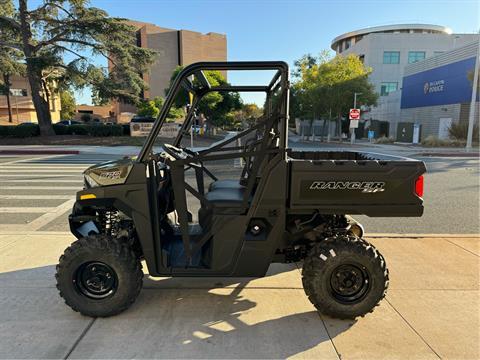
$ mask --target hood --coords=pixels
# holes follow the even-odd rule
[[[133,167],[133,164],[136,158],[129,157],[118,160],[106,162],[94,165],[84,171],[84,175],[86,182],[86,186],[90,187],[101,186],[116,185],[125,183],[130,172]]]

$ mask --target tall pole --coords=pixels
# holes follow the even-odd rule
[[[356,134],[355,133],[355,129],[353,128],[351,128],[351,144],[354,144],[355,142],[355,138]],[[354,104],[353,108],[356,109],[357,99],[357,95],[358,95],[362,94],[360,93],[355,92],[354,95]]]
[[[476,58],[475,62],[475,66],[473,82],[471,102],[470,107],[469,116],[469,120],[467,136],[466,151],[471,151],[472,147],[473,133],[475,114],[475,109],[477,94],[478,82],[480,62],[480,35],[479,37],[479,41],[478,45]]]

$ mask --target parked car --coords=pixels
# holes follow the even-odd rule
[[[155,122],[156,119],[152,117],[142,116],[136,116],[131,119],[132,124],[133,123],[151,123]]]
[[[61,120],[63,121],[59,121],[58,124],[69,126],[67,125],[78,125],[83,124],[82,122],[74,120]]]

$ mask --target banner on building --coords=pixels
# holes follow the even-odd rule
[[[473,75],[475,63],[475,57],[464,60],[459,61],[415,74],[403,77],[403,81],[401,97],[401,108],[411,108],[462,103],[471,101],[473,82]]]

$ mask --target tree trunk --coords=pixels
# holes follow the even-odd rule
[[[8,112],[8,122],[11,123],[13,122],[12,112],[10,94],[10,86],[11,86],[10,82],[10,78],[9,74],[3,74],[3,78],[6,90],[5,96],[6,96]]]
[[[49,104],[42,95],[42,78],[41,69],[35,63],[35,56],[31,42],[32,35],[30,25],[27,20],[27,0],[19,0],[19,10],[23,48],[26,60],[27,75],[30,85],[32,100],[36,111],[37,119],[40,129],[40,134],[44,136],[55,135],[51,122],[51,118]]]

